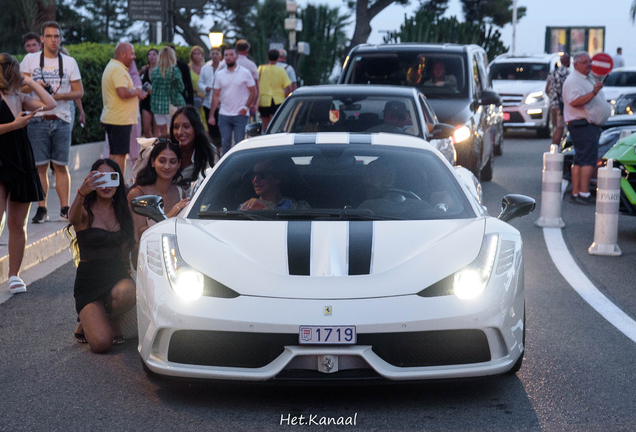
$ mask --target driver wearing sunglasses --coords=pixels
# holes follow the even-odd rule
[[[285,175],[282,169],[278,169],[277,164],[273,161],[263,161],[257,163],[254,167],[251,182],[257,197],[250,199],[239,206],[238,210],[254,210],[277,209],[290,209],[309,208],[307,201],[297,201],[287,197],[280,191],[285,182]]]

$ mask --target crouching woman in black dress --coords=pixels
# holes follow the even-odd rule
[[[80,323],[74,335],[79,343],[87,342],[94,353],[108,353],[114,344],[123,343],[123,338],[116,322],[119,317],[135,305],[135,284],[130,276],[129,261],[129,254],[134,244],[134,234],[133,221],[126,197],[125,187],[122,181],[117,187],[99,187],[104,184],[109,172],[117,172],[123,178],[118,165],[110,159],[100,159],[94,163],[89,174],[79,189],[69,212],[69,220],[76,233],[73,247],[77,261],[77,252],[79,252],[79,260],[74,289],[74,295]]]

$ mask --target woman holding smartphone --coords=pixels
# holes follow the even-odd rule
[[[79,323],[75,333],[76,340],[81,343],[88,343],[94,353],[108,353],[112,346],[125,342],[116,323],[118,318],[135,305],[135,284],[130,276],[129,255],[134,243],[134,226],[132,216],[126,198],[126,191],[118,164],[110,159],[100,159],[93,164],[90,172],[80,187],[69,211],[69,221],[76,233],[72,246],[78,268],[74,288],[74,294]]]
[[[50,110],[56,108],[56,102],[41,85],[35,83],[31,77],[22,77],[19,70],[19,63],[10,54],[2,53],[0,59],[0,221],[4,220],[6,211],[9,234],[8,246],[9,252],[9,286],[11,295],[26,292],[26,285],[18,275],[26,247],[26,221],[30,208],[30,203],[44,199],[44,194],[35,165],[33,153],[26,126],[38,110]],[[18,91],[24,85],[29,85],[41,100],[34,99]],[[0,223],[0,233],[4,224]],[[31,111],[28,115],[24,110]]]

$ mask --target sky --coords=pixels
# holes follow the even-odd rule
[[[632,0],[544,0],[518,0],[518,6],[526,6],[527,14],[517,22],[516,54],[539,54],[544,52],[545,26],[605,26],[605,52],[614,55],[618,46],[622,47],[626,66],[636,66],[636,27],[629,16]],[[419,0],[411,0],[410,5],[404,6],[394,4],[388,7],[372,20],[371,25],[373,30],[368,43],[382,43],[385,32],[397,30],[404,21],[405,14],[412,16],[419,5]],[[300,8],[308,3],[317,4],[327,4],[333,7],[341,6],[343,13],[347,9],[344,0],[297,0]],[[463,20],[460,0],[450,0],[448,9],[445,16],[455,16]],[[502,38],[505,45],[512,47],[512,25],[507,25],[502,30]],[[348,30],[350,36],[353,32],[354,26],[352,24]]]

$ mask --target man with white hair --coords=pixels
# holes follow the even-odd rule
[[[594,200],[589,191],[589,183],[597,163],[598,157],[598,144],[601,132],[600,126],[604,124],[610,115],[610,107],[606,100],[602,90],[603,82],[597,82],[590,74],[592,65],[590,55],[586,52],[579,52],[573,56],[574,66],[574,71],[568,76],[563,85],[564,119],[568,126],[575,150],[575,156],[571,171],[572,175],[572,194],[569,199],[571,203],[587,205],[595,204]]]
[[[136,57],[133,46],[126,42],[120,42],[115,49],[114,58],[110,60],[102,75],[102,86],[103,110],[100,119],[106,131],[110,148],[110,156],[119,166],[122,172],[125,173],[125,164],[126,156],[129,152],[130,138],[133,124],[137,124],[138,120],[139,99],[143,99],[145,95],[140,88],[136,88],[128,71]]]
[[[295,71],[292,66],[287,64],[287,51],[284,49],[279,49],[279,57],[278,61],[276,65],[281,68],[285,70],[291,82],[291,92],[295,91],[297,87],[297,80]]]

